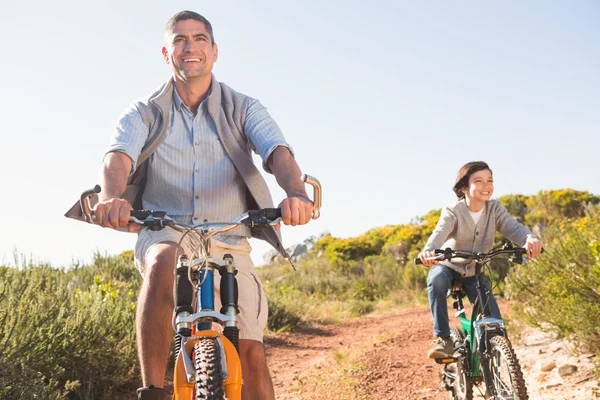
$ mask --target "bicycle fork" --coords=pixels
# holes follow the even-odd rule
[[[211,263],[206,263],[197,271],[191,273],[187,257],[181,256],[177,270],[175,294],[176,302],[176,326],[177,334],[175,346],[177,356],[174,374],[174,399],[188,399],[192,396],[195,379],[195,367],[191,356],[200,337],[214,337],[220,350],[221,365],[225,390],[229,399],[239,399],[241,395],[242,378],[239,354],[239,331],[237,327],[238,301],[238,288],[235,276],[237,272],[230,254],[224,256],[225,265],[221,266]],[[222,306],[218,314],[214,309],[214,271],[217,267],[221,275],[220,284],[220,295]],[[222,323],[224,327],[223,335],[212,329],[213,321]],[[194,286],[197,286],[197,308],[199,312],[192,314],[194,309],[192,305],[193,300]]]

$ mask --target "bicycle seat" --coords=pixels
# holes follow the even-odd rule
[[[456,299],[461,298],[461,299],[465,297],[466,293],[464,289],[461,281],[457,279],[453,280],[449,289],[448,290],[446,297],[452,297]]]

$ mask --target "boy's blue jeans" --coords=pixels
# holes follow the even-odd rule
[[[461,281],[464,289],[472,305],[477,297],[476,286],[476,277],[462,277],[459,273],[444,265],[439,264],[432,267],[429,272],[427,280],[427,285],[430,307],[434,323],[434,336],[446,338],[450,335],[449,318],[448,316],[446,295],[454,279]],[[501,318],[500,312],[496,301],[492,294],[489,299],[489,304],[491,316],[495,318]],[[489,281],[484,277],[484,285],[488,293],[491,289]]]

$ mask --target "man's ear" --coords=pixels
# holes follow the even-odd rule
[[[218,58],[218,47],[216,43],[214,43],[213,46],[214,58],[213,62],[216,62]]]
[[[162,53],[165,61],[168,64],[170,64],[169,58],[169,54],[166,48],[163,46],[161,50]]]

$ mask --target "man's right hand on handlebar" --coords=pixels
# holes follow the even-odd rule
[[[289,196],[280,203],[278,208],[280,208],[284,225],[289,225],[293,226],[306,224],[311,220],[313,211],[313,202],[306,196]],[[279,223],[275,228],[279,230]]]
[[[130,213],[132,210],[132,206],[127,200],[119,198],[104,199],[93,208],[92,213],[95,223],[103,227],[117,229],[127,227],[129,232],[134,232],[139,230],[141,225],[130,222]]]
[[[418,258],[419,257],[424,267],[431,267],[435,265],[439,264],[439,255],[435,253],[436,252],[432,250],[430,251],[425,251],[419,254]]]

